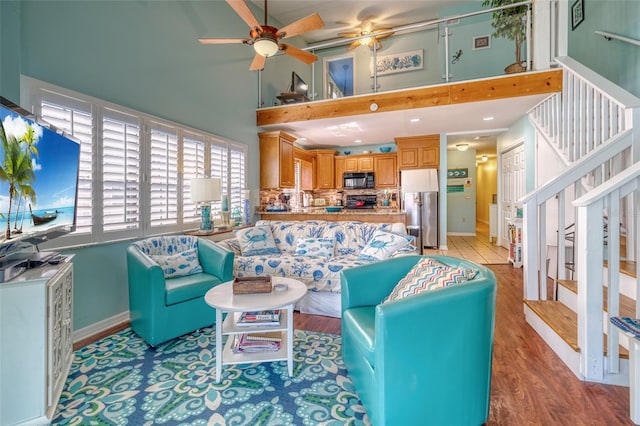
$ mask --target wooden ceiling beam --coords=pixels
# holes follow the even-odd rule
[[[374,93],[336,99],[279,106],[260,109],[256,111],[257,125],[261,126],[366,114],[372,114],[371,105],[375,104],[377,108],[376,113],[447,105],[463,103],[558,92],[562,90],[562,69],[538,72],[514,74],[487,79],[453,83],[382,93]]]

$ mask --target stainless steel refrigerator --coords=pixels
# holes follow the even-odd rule
[[[416,247],[422,242],[422,248],[439,248],[438,185],[437,169],[421,169],[419,170],[413,170],[401,171],[401,186],[403,194],[403,204],[404,208],[407,213],[407,229],[409,234],[416,237]]]

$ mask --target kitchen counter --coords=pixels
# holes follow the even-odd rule
[[[396,209],[343,209],[341,212],[329,213],[322,207],[311,207],[292,211],[276,212],[260,212],[261,219],[266,220],[292,220],[296,221],[311,220],[344,221],[352,220],[357,221],[377,223],[389,223],[398,222],[406,224],[406,212]]]

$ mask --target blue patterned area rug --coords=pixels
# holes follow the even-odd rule
[[[76,351],[70,373],[61,396],[52,424],[91,425],[371,425],[341,360],[341,336],[296,330],[294,336],[294,376],[289,378],[286,361],[223,366],[223,381],[215,384],[215,328],[205,328],[152,349],[129,328]]]

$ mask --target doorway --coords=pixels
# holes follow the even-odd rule
[[[344,55],[325,58],[323,62],[323,87],[324,99],[335,99],[343,97],[352,96],[355,94],[355,62],[353,53],[348,55]]]
[[[507,232],[509,219],[517,217],[517,210],[523,207],[517,203],[525,195],[525,173],[524,150],[524,141],[522,140],[500,155],[501,159],[501,193],[500,214],[501,234],[500,245],[506,248],[509,247],[508,234]]]

